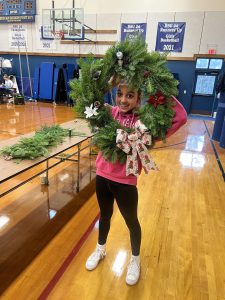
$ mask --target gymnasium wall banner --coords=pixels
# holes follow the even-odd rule
[[[56,43],[54,39],[49,40],[47,39],[43,39],[42,36],[42,30],[41,26],[37,26],[36,29],[36,37],[37,37],[35,41],[36,43],[36,49],[45,50],[56,50]]]
[[[35,21],[36,9],[36,0],[0,0],[0,23],[22,23],[33,22]]]
[[[184,22],[159,22],[158,24],[157,37],[155,50],[157,51],[164,52],[182,52],[185,29],[186,23]]]
[[[146,37],[146,30],[147,24],[145,23],[122,23],[121,26],[121,41],[123,41],[126,39],[131,40],[137,36],[137,35],[142,36],[145,41]]]
[[[27,47],[27,25],[25,24],[15,24],[13,25],[9,25],[9,48],[12,48],[20,50],[21,49],[26,49]]]

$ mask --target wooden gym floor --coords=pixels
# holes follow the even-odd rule
[[[151,153],[160,169],[147,175],[141,174],[138,185],[139,191],[139,217],[142,227],[141,262],[142,266],[140,282],[131,288],[125,284],[126,268],[130,254],[129,236],[128,231],[116,206],[107,245],[107,256],[93,272],[85,271],[85,260],[95,247],[97,238],[97,221],[99,212],[94,191],[95,174],[93,170],[95,157],[84,152],[81,163],[81,190],[78,194],[74,188],[76,181],[74,163],[66,162],[50,170],[50,186],[41,186],[39,178],[33,180],[0,199],[0,220],[7,220],[4,225],[0,223],[0,287],[1,299],[31,300],[36,299],[68,300],[72,299],[93,300],[111,299],[156,300],[210,299],[225,300],[225,184],[222,172],[225,168],[225,149],[220,148],[216,142],[211,142],[210,138],[213,128],[213,122],[200,120],[189,119],[186,125],[168,139],[167,144],[157,143]],[[75,115],[71,108],[43,103],[27,103],[21,106],[0,105],[0,141],[30,132],[44,124],[62,123],[74,119]],[[26,173],[18,176],[7,183],[7,189],[30,175]],[[4,183],[0,186],[0,194],[6,187]],[[218,161],[223,167],[219,168]]]

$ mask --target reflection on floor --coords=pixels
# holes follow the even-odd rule
[[[94,163],[95,157],[87,155],[81,158],[81,189],[79,193],[76,192],[76,172],[75,165],[67,163],[67,167],[60,170],[50,177],[49,186],[40,184],[40,177],[29,183],[30,189],[21,197],[17,197],[18,189],[10,194],[10,198],[14,198],[12,202],[1,210],[0,229],[1,238],[0,249],[1,256],[0,289],[0,294],[10,283],[33,259],[54,236],[80,208],[90,197],[94,193],[95,177]],[[25,192],[27,187],[21,187]],[[4,275],[7,273],[7,277]]]

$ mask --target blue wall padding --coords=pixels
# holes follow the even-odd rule
[[[222,128],[224,123],[225,113],[225,92],[221,92],[218,105],[217,111],[216,118],[213,131],[212,138],[213,140],[220,141],[221,137]]]
[[[35,99],[39,99],[39,83],[40,69],[39,67],[35,67],[34,76],[33,92],[33,98]]]
[[[40,70],[40,90],[39,95],[40,99],[52,100],[53,86],[54,67],[54,63],[52,62],[43,62],[45,63],[41,63]]]
[[[75,64],[67,64],[67,69],[68,79],[69,81],[74,78],[74,76]]]
[[[220,144],[219,142],[220,147],[225,148],[225,117],[224,119],[222,129],[220,139]]]
[[[54,75],[53,90],[53,100],[55,103],[56,99],[57,87],[58,82],[59,68],[55,68],[54,71]]]

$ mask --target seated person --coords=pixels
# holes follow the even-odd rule
[[[12,97],[13,93],[14,93],[13,82],[12,82],[7,74],[6,73],[3,77],[4,81],[4,94],[7,94]]]
[[[14,75],[10,75],[9,78],[13,83],[13,88],[16,93],[19,94],[19,91],[16,78]]]
[[[0,103],[4,103],[4,95],[5,97],[8,93],[9,95],[9,91],[5,86],[5,85],[2,81],[1,79],[0,81]]]
[[[6,89],[12,89],[13,87],[13,82],[12,82],[7,74],[6,73],[3,77],[4,81],[5,81],[4,85]]]
[[[3,95],[4,89],[4,85],[1,79],[0,82],[0,96]]]
[[[2,95],[7,93],[7,89],[6,89],[5,85],[1,79],[0,81],[0,94]]]

